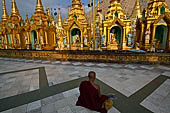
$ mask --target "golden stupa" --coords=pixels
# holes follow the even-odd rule
[[[110,3],[110,5],[107,12],[104,23],[104,34],[105,38],[104,40],[103,49],[112,50],[128,50],[132,48],[127,46],[129,45],[128,44],[126,36],[127,35],[130,33],[131,33],[131,22],[130,20],[124,12],[121,6],[120,0],[111,0]]]
[[[48,8],[45,13],[41,0],[36,0],[36,6],[34,14],[29,18],[27,13],[25,19],[23,20],[20,14],[16,4],[15,0],[12,0],[12,6],[10,15],[8,15],[6,8],[5,0],[2,0],[2,13],[0,25],[0,49],[17,49],[40,50],[93,50],[113,50],[120,50],[141,49],[149,51],[162,50],[170,50],[170,10],[166,4],[165,0],[150,0],[147,7],[142,10],[141,1],[137,0],[132,4],[134,4],[133,9],[131,14],[127,14],[125,10],[127,7],[122,8],[123,2],[122,0],[111,0],[109,5],[107,11],[100,12],[101,5],[105,3],[104,1],[98,2],[96,9],[97,10],[92,13],[96,13],[93,19],[93,25],[92,21],[88,22],[84,3],[85,2],[81,3],[81,0],[72,0],[72,5],[69,4],[68,11],[68,17],[62,21],[61,15],[62,9],[58,8],[58,18],[59,19],[55,20],[52,9]]]
[[[142,49],[149,51],[161,50],[170,49],[170,11],[165,1],[166,0],[150,0],[150,1],[148,4],[147,8],[144,9],[142,13],[142,18],[140,19],[138,19],[136,30],[137,30],[137,40],[135,40],[139,43],[139,47]]]

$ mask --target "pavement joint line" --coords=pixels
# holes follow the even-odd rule
[[[35,67],[37,68],[32,68],[24,69],[13,71],[0,73],[0,75],[2,75],[7,74],[20,72],[25,71],[33,70],[41,68],[42,67]]]

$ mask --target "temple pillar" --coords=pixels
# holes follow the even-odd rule
[[[5,39],[5,49],[8,49],[8,39],[6,34],[4,35]]]
[[[170,23],[168,26],[168,32],[167,45],[167,49],[170,50]]]
[[[108,45],[110,45],[110,27],[108,30]]]
[[[28,44],[32,43],[30,41],[30,37],[29,32],[27,32],[28,42]]]
[[[123,34],[122,45],[121,46],[123,47],[121,47],[123,51],[124,47],[126,47],[126,27],[123,27]]]
[[[81,50],[83,50],[83,42],[84,44],[83,35],[84,37],[83,29],[81,29]]]
[[[141,43],[143,39],[144,29],[144,24],[142,24],[141,32],[140,37],[140,41]]]
[[[39,34],[40,31],[38,29],[37,34],[37,44],[41,43],[40,42],[40,32]]]
[[[13,38],[14,40],[15,34],[11,34],[10,39],[11,37],[11,44],[13,48],[14,41]]]
[[[48,45],[48,38],[47,31],[45,31],[45,37],[46,45]]]
[[[53,37],[54,41],[54,45],[56,45],[56,33],[54,31],[54,39]]]
[[[67,48],[70,49],[70,33],[71,32],[67,31]]]
[[[105,42],[104,43],[106,47],[107,45],[107,28],[108,27],[104,26],[104,30]]]
[[[152,37],[151,44],[154,42],[155,38],[156,27],[155,23],[153,26]]]
[[[22,46],[20,36],[20,34],[16,34],[17,40],[18,38],[19,47],[21,47]]]

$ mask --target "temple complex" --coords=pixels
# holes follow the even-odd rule
[[[148,7],[143,10],[142,17],[141,19],[138,19],[137,25],[136,30],[137,28],[137,41],[139,44],[140,48],[148,51],[157,50],[161,50],[170,49],[170,11],[165,1],[166,0],[150,0],[149,4],[148,2]]]
[[[98,0],[95,13],[95,29],[92,29],[92,13],[90,15],[85,13],[85,8],[84,1],[82,4],[80,0],[72,0],[72,6],[69,2],[68,11],[68,15],[67,19],[62,20],[61,13],[62,12],[60,8],[58,8],[58,16],[56,11],[55,13],[58,17],[57,21],[54,17],[52,9],[48,8],[44,12],[44,8],[41,0],[37,0],[34,14],[29,18],[27,13],[25,19],[22,19],[16,4],[15,0],[12,0],[12,6],[10,15],[8,15],[6,8],[5,0],[2,0],[2,13],[0,25],[0,49],[16,49],[39,50],[123,50],[140,49],[148,51],[157,50],[170,50],[170,11],[168,6],[165,0],[150,0],[148,3],[144,0],[136,0],[136,2],[133,2],[133,8],[128,4],[127,0],[124,1],[120,0],[112,0],[100,1]],[[102,7],[108,4],[107,9]],[[129,7],[133,10],[128,13]],[[145,7],[144,3],[149,5]],[[93,30],[95,35],[95,38],[93,34]],[[125,7],[125,2],[127,4]]]

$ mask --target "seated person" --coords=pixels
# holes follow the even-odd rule
[[[101,95],[100,90],[100,89],[99,85],[95,84],[94,82],[96,78],[96,76],[95,72],[91,71],[90,71],[88,75],[89,79],[89,81],[83,81],[80,85],[79,89],[80,91],[80,95],[76,104],[77,106],[81,106],[87,108],[91,110],[97,111],[103,113],[107,113],[107,110],[111,108],[113,103],[113,101],[111,100],[109,100],[109,96]],[[108,102],[111,103],[108,108]]]

